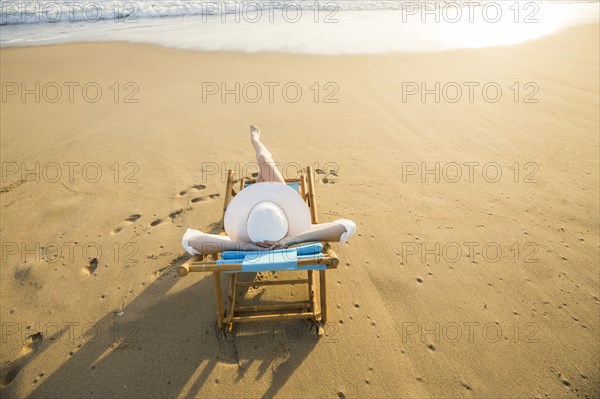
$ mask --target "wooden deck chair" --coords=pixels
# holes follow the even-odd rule
[[[190,272],[213,272],[215,286],[217,325],[226,333],[232,332],[235,323],[278,321],[297,319],[307,319],[312,321],[316,327],[316,331],[320,336],[323,331],[322,327],[327,320],[326,281],[326,269],[337,268],[339,260],[330,243],[310,243],[293,246],[287,249],[271,251],[226,251],[209,256],[195,255],[178,268],[178,275],[185,276]],[[298,285],[303,284],[307,286],[308,298],[304,301],[289,302],[256,306],[246,306],[236,303],[237,289],[244,287],[282,285]],[[286,183],[297,191],[306,202],[309,208],[313,225],[318,223],[316,199],[312,168],[310,166],[297,178],[285,179]],[[238,273],[255,273],[261,271],[306,271],[306,279],[284,279],[244,282],[237,282]],[[223,218],[229,202],[240,190],[257,181],[241,178],[237,192],[234,187],[234,170],[228,170],[223,212]],[[229,287],[227,297],[227,302],[224,306],[221,282],[223,273],[229,274]],[[225,234],[222,221],[220,234]]]

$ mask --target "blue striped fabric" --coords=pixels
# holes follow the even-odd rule
[[[233,264],[242,263],[242,268],[241,272],[252,272],[282,270],[325,270],[327,265],[321,264],[317,264],[305,266],[298,266],[298,260],[304,260],[308,259],[316,261],[323,258],[321,251],[324,246],[320,243],[310,243],[299,247],[268,251],[226,251],[222,253],[223,259],[217,260],[217,264]]]
[[[323,245],[320,243],[308,243],[303,245],[292,248],[297,251],[297,255],[306,255],[320,253],[323,249]],[[261,251],[223,251],[220,257],[224,260],[239,259],[237,260],[243,259],[246,255],[255,253]]]
[[[270,271],[293,270],[297,269],[297,252],[293,249],[284,249],[286,250],[270,251],[258,251],[254,254],[247,254],[242,262],[242,272],[256,272],[270,270]]]

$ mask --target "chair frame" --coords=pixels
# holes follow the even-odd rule
[[[325,265],[325,270],[307,270],[307,279],[253,281],[249,282],[238,282],[237,277],[242,268],[242,263],[224,264],[216,264],[221,254],[217,253],[210,256],[213,260],[207,260],[209,256],[195,255],[178,268],[178,275],[185,276],[191,272],[212,272],[214,277],[217,324],[225,333],[232,333],[235,323],[277,321],[299,319],[309,319],[318,326],[323,326],[327,322],[326,277],[326,270],[338,268],[339,260],[330,243],[323,243],[322,257],[316,259],[298,260],[298,266],[318,265]],[[293,285],[302,284],[307,284],[308,300],[258,306],[244,306],[236,305],[236,296],[238,288],[254,286]],[[286,183],[299,182],[299,193],[309,208],[312,222],[317,225],[318,221],[313,169],[309,165],[304,173],[296,178],[285,179]],[[248,184],[256,183],[255,179],[241,178],[238,191],[234,189],[235,172],[228,169],[220,235],[225,235],[224,228],[224,216],[231,199]],[[221,284],[223,272],[232,272],[229,277],[229,285],[226,304],[224,304]],[[317,334],[322,333],[322,328],[317,328]]]

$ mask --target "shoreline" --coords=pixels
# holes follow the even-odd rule
[[[600,21],[596,22],[590,22],[564,27],[557,31],[552,32],[545,35],[517,43],[492,45],[484,47],[440,49],[417,51],[402,51],[379,53],[339,54],[316,54],[273,52],[264,51],[252,52],[221,50],[202,50],[178,48],[154,43],[139,42],[124,40],[94,41],[78,41],[62,43],[55,43],[36,45],[16,46],[0,47],[0,51],[10,51],[24,49],[54,48],[59,49],[64,46],[107,45],[116,44],[114,45],[136,46],[160,49],[193,54],[216,55],[265,56],[273,57],[278,56],[286,57],[311,58],[357,58],[370,57],[377,58],[439,54],[467,51],[481,51],[499,49],[509,49],[513,47],[531,44],[540,41],[544,41],[555,36],[561,36],[571,30],[583,28],[590,28],[600,24]]]
[[[37,47],[49,41],[48,45],[57,44],[107,42],[124,42],[136,44],[148,44],[171,48],[207,52],[240,52],[252,54],[269,54],[273,53],[313,55],[366,55],[416,53],[462,49],[490,48],[495,46],[516,45],[548,36],[572,27],[592,23],[598,23],[597,10],[600,3],[558,3],[550,2],[541,7],[535,6],[532,11],[528,5],[515,10],[502,5],[498,21],[490,21],[484,14],[472,16],[470,12],[468,22],[463,16],[457,22],[436,14],[436,20],[417,20],[417,14],[405,14],[397,10],[378,10],[342,11],[333,22],[326,19],[302,20],[292,24],[287,19],[253,23],[245,20],[239,22],[237,13],[234,21],[220,22],[211,18],[207,22],[202,15],[175,17],[140,19],[134,24],[118,24],[105,19],[94,25],[94,30],[87,24],[64,25],[58,24],[34,24],[11,25],[4,29],[3,38],[9,37],[10,43],[3,44],[3,48]],[[30,40],[31,44],[21,40]]]

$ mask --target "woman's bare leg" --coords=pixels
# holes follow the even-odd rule
[[[271,154],[260,140],[260,133],[259,129],[252,125],[250,128],[251,142],[256,151],[256,159],[260,169],[256,181],[259,182],[276,182],[285,183],[285,179],[281,173],[277,168]]]
[[[245,243],[231,240],[228,236],[219,235],[202,233],[190,238],[187,243],[190,246],[201,254],[206,255],[220,252],[228,250],[264,250],[264,249],[252,243]]]
[[[335,242],[340,241],[341,235],[347,230],[344,226],[335,222],[330,222],[326,223],[316,224],[311,225],[311,229],[288,239],[288,244],[315,241],[320,241]]]

